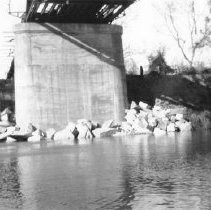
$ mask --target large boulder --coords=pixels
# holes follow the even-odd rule
[[[168,123],[170,124],[167,126],[167,132],[175,132],[176,131],[175,124],[171,122],[172,123]]]
[[[149,113],[145,111],[141,110],[140,111],[137,115],[138,118],[145,118],[146,119]]]
[[[28,138],[32,136],[32,134],[36,129],[36,127],[30,123],[28,124],[27,124],[19,128],[21,129],[17,130],[16,130],[12,132],[11,131],[10,137],[11,137],[17,140],[18,141],[27,141]]]
[[[45,138],[46,136],[46,132],[45,132],[40,129],[35,130],[33,133],[32,131],[32,136],[41,136],[39,137]]]
[[[126,114],[125,119],[126,119],[128,123],[133,124],[133,123],[137,117],[136,112],[137,114],[136,110],[133,109],[129,110],[130,111]]]
[[[39,142],[44,139],[42,138],[44,137],[37,135],[33,135],[35,136],[28,137],[27,141],[30,142]]]
[[[46,130],[46,135],[47,139],[51,139],[52,140],[53,139],[56,132],[57,131],[53,128],[50,128]]]
[[[9,126],[11,127],[7,127],[6,130],[8,132],[12,133],[16,131],[19,131],[20,129],[20,127],[16,126]]]
[[[153,132],[151,131],[147,128],[136,127],[138,128],[134,129],[134,134],[137,134],[135,135],[140,134],[149,134]]]
[[[140,118],[136,118],[133,123],[132,126],[134,129],[139,128],[141,128],[146,129],[148,125],[147,121],[143,118],[139,119]]]
[[[54,135],[53,139],[56,141],[59,140],[74,139],[75,138],[73,134],[67,129],[62,129],[64,130],[57,131]]]
[[[81,124],[77,124],[76,127],[79,133],[78,135],[78,139],[85,138],[90,139],[94,137],[94,136],[91,130],[86,124],[80,123]]]
[[[6,132],[5,133],[1,133],[0,136],[0,142],[5,142],[7,139],[8,136],[9,138],[10,134]]]
[[[158,119],[158,123],[157,127],[162,130],[166,131],[167,129],[167,127],[169,123],[169,119],[165,117],[161,118]]]
[[[1,121],[4,122],[10,122],[10,117],[11,119],[10,115],[11,117],[12,112],[9,108],[5,108],[0,114],[1,115],[0,118],[1,116]]]
[[[177,120],[175,121],[180,121],[184,119],[183,114],[176,114],[175,118]]]
[[[130,110],[131,109],[139,110],[140,108],[140,106],[135,103],[137,102],[132,101],[130,106]]]
[[[8,121],[0,121],[0,126],[3,127],[10,127],[11,125],[12,124]]]
[[[175,123],[176,121],[176,116],[175,115],[171,115],[173,116],[169,116],[171,117],[169,118],[172,123]]]
[[[5,127],[0,126],[0,134],[3,133],[5,133],[7,130],[7,128]]]
[[[74,135],[75,138],[77,138],[79,134],[79,133],[76,127],[76,124],[72,122],[69,122],[65,129]],[[90,128],[92,125],[90,127],[90,125],[89,123]]]
[[[125,121],[124,120],[121,124],[121,130],[125,132],[126,133],[131,133],[133,129],[131,124]]]
[[[164,110],[160,110],[158,111],[153,108],[152,112],[155,117],[158,118],[162,118],[166,117],[166,111]]]
[[[156,127],[158,123],[157,119],[154,117],[150,115],[148,115],[148,119],[147,122],[148,120],[148,125],[152,127]]]
[[[181,131],[191,131],[192,129],[192,127],[191,122],[181,122],[179,121],[175,123],[175,127],[176,127]]]
[[[95,137],[106,137],[113,136],[115,133],[116,135],[117,129],[115,128],[98,128],[94,130],[93,129],[93,133]]]
[[[153,135],[159,135],[157,136],[161,135],[165,135],[166,133],[167,132],[157,127],[155,128],[153,133],[155,134]]]
[[[78,120],[77,121],[77,125],[86,125],[91,131],[92,129],[92,124],[91,120],[84,119],[80,119]]]
[[[139,107],[143,110],[149,109],[149,105],[148,104],[141,101],[139,103]]]
[[[115,128],[119,127],[119,125],[116,121],[111,119],[112,120],[108,120],[106,121],[102,124],[102,128],[106,129],[109,128]]]

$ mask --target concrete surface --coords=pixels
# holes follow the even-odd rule
[[[15,26],[15,98],[16,118],[17,124],[21,125],[30,122],[39,127],[44,129],[52,127],[58,129],[63,127],[70,121],[74,121],[80,118],[85,118],[95,120],[101,122],[105,120],[112,119],[121,120],[124,115],[124,109],[127,98],[125,72],[123,60],[121,34],[123,29],[120,26],[112,25],[76,24],[52,24],[22,23]]]

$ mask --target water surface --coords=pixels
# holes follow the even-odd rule
[[[55,142],[27,143],[20,143],[0,144],[0,209],[22,209],[26,210],[33,209],[45,210],[70,209],[82,209],[87,210],[100,209],[166,209],[170,208],[181,209],[211,209],[211,132],[195,132],[191,133],[181,133],[158,137],[143,135],[137,136],[117,137],[101,139],[87,140],[76,142],[69,141]]]

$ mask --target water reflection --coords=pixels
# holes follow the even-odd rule
[[[1,190],[0,197],[0,209],[107,209],[164,209],[168,208],[185,209],[209,209],[211,206],[210,194],[211,196],[211,133],[198,132],[192,133],[187,133],[171,134],[164,136],[155,137],[151,135],[131,136],[79,141],[72,141],[44,142],[33,144],[28,143],[10,144],[1,144],[0,147],[0,186]]]
[[[20,182],[19,178],[20,174],[18,163],[18,159],[16,158],[10,158],[4,160],[0,162],[0,209],[11,209],[13,208],[18,209],[22,209],[23,199],[23,195],[20,189]]]

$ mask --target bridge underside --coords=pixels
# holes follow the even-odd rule
[[[44,1],[38,0],[28,0],[27,7],[26,15],[23,19],[23,22],[43,22],[66,23],[92,23],[109,24],[121,14],[126,8],[132,4],[136,0],[42,0]]]

